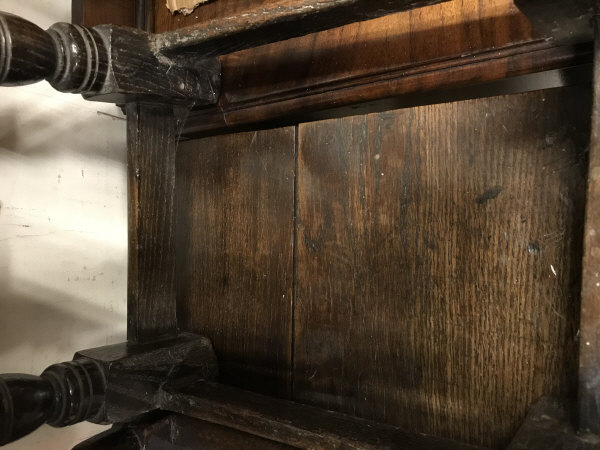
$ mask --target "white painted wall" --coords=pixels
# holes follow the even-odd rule
[[[126,157],[125,124],[121,111],[113,105],[84,101],[80,96],[55,92],[45,81],[35,85],[0,89],[0,373],[20,372],[38,374],[50,364],[71,359],[75,351],[125,340],[126,318]],[[44,427],[18,442],[5,446],[7,450],[68,449],[85,438],[105,428],[86,423],[63,429]],[[20,15],[45,28],[58,21],[70,21],[70,0],[0,0],[0,9]]]

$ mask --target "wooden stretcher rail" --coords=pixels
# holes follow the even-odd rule
[[[200,382],[182,386],[166,387],[161,394],[159,401],[161,409],[178,413],[235,429],[298,448],[306,449],[317,448],[325,450],[345,448],[349,449],[444,450],[483,450],[482,448],[421,434],[408,433],[394,427],[289,401],[276,399],[234,388],[209,382]]]

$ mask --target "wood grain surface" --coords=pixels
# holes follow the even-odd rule
[[[323,89],[331,83],[351,79],[356,83],[362,78],[436,60],[451,58],[465,58],[490,49],[498,50],[531,41],[535,39],[528,21],[509,0],[464,0],[443,3],[318,33],[308,36],[230,55],[223,58],[224,101],[228,103],[238,103],[274,95],[285,90],[288,96],[303,89]]]
[[[219,360],[222,382],[284,397],[289,395],[291,367],[294,193],[295,127],[216,137],[187,142],[181,145],[177,159],[178,260],[177,265],[179,326],[184,330],[210,336]]]
[[[518,428],[531,404],[542,395],[575,395],[582,222],[585,195],[586,151],[589,134],[589,91],[570,88],[423,107],[300,125],[298,139],[298,230],[293,399],[426,433],[496,448],[505,446]]]
[[[138,0],[72,0],[72,23],[91,27],[102,24],[109,24],[127,26],[132,27],[136,27],[136,11]]]
[[[135,342],[153,340],[176,333],[177,329],[175,298],[175,228],[174,224],[175,166],[175,156],[177,144],[177,121],[171,105],[157,105],[129,103],[127,108],[128,176],[128,234],[128,340]]]
[[[402,11],[408,11],[449,0],[280,0],[275,3],[249,9],[242,14],[238,13],[202,22],[201,26],[195,25],[154,35],[154,46],[156,51],[167,56],[179,53],[194,54],[199,57],[223,55],[276,42],[282,41],[353,23],[357,23],[385,16]]]

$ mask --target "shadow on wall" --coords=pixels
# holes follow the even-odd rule
[[[9,111],[2,109],[0,112],[0,123],[2,123],[2,127],[0,127],[0,148],[9,148],[10,144],[18,140],[18,135],[16,122],[15,115],[13,110]]]
[[[115,334],[121,334],[125,317],[121,308],[115,308],[109,300],[102,304],[90,302],[89,298],[77,297],[67,292],[53,289],[47,285],[33,283],[29,280],[16,279],[11,275],[10,264],[10,253],[8,245],[0,245],[0,328],[2,335],[0,342],[0,373],[23,372],[37,375],[48,365],[66,360],[70,360],[75,351],[91,346],[98,346],[113,343]],[[123,262],[107,260],[96,267],[95,273],[117,273],[122,270]],[[115,305],[121,300],[117,297],[114,301]],[[73,282],[80,281],[74,277]]]
[[[3,331],[3,337],[0,341],[0,361],[4,353],[20,348],[36,349],[37,352],[46,352],[59,346],[80,350],[75,337],[79,334],[96,335],[104,333],[106,321],[115,320],[114,315],[97,307],[97,306],[73,297],[67,297],[64,293],[49,291],[46,287],[28,285],[28,291],[39,293],[39,297],[27,297],[9,290],[0,293],[0,301],[2,312],[0,316],[0,327]],[[2,372],[13,372],[17,370],[10,367],[2,367]],[[49,298],[57,298],[58,302],[43,301]],[[35,361],[35,366],[39,366],[39,361]]]
[[[18,15],[32,22],[43,29],[47,29],[51,25],[56,22],[64,21],[71,22],[71,0],[22,0],[18,1],[12,0],[0,0],[0,10]]]
[[[78,97],[54,93],[49,86],[42,84],[6,90],[0,108],[0,205],[0,372],[19,370],[36,373],[50,364],[71,358],[74,351],[93,346],[104,345],[125,339],[126,229],[126,166],[125,121],[110,116],[119,112],[113,105],[89,104]]]
[[[58,119],[64,112],[63,102],[69,104],[69,100],[81,100],[68,97],[74,94],[58,94],[65,96],[61,104],[57,105],[55,98],[51,101],[40,99],[40,109],[34,113],[22,114],[22,107],[17,101],[12,104],[4,104],[0,109],[0,149],[15,149],[21,156],[44,157],[51,157],[59,151],[67,150],[75,155],[100,157],[109,159],[121,164],[125,158],[123,152],[111,146],[114,140],[114,135],[95,135],[98,124],[108,124],[108,127],[119,126],[125,129],[125,118],[117,116],[118,110],[110,105],[116,114],[105,112],[107,104],[89,102],[86,114],[74,114],[58,123]],[[64,142],[63,147],[58,149],[54,146],[47,143]],[[77,101],[77,107],[81,110],[81,102]]]

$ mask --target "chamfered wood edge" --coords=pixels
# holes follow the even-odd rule
[[[308,88],[295,89],[255,98],[250,101],[230,104],[227,100],[228,85],[224,85],[218,105],[195,110],[189,116],[182,133],[185,138],[194,138],[229,132],[292,125],[302,122],[332,118],[444,101],[430,94],[439,93],[443,99],[445,91],[464,90],[459,99],[482,97],[481,92],[469,91],[474,87],[515,77],[571,67],[589,65],[592,59],[593,50],[590,44],[559,46],[543,40],[539,40],[498,49],[491,49],[468,56],[463,55],[423,64],[395,67],[384,72],[332,82],[325,80]]]
[[[145,31],[152,33],[154,32],[154,4],[153,0],[136,0],[137,5],[136,18],[137,27]]]
[[[580,330],[581,336],[579,354],[579,425],[582,432],[586,433],[590,432],[600,435],[600,382],[598,376],[600,369],[600,253],[600,236],[598,232],[600,225],[600,19],[595,22],[596,45],[595,52],[593,94],[592,127],[589,156],[588,188],[586,204],[583,265],[582,277]]]

